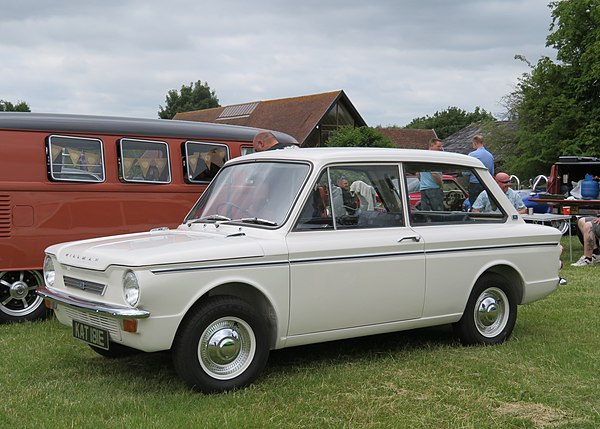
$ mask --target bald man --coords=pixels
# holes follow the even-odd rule
[[[284,149],[290,147],[299,147],[295,144],[289,143],[280,143],[271,131],[259,131],[255,136],[253,140],[253,146],[256,152],[259,152],[269,150]]]
[[[495,175],[495,179],[502,190],[507,196],[510,201],[520,214],[525,214],[527,210],[526,206],[525,206],[519,193],[513,190],[509,187],[510,183],[510,176],[506,173],[501,172]],[[471,209],[472,212],[477,212],[500,213],[500,211],[493,200],[490,199],[486,191],[482,191],[477,198]]]

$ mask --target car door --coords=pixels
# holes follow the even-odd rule
[[[394,165],[360,165],[331,167],[322,172],[298,219],[296,227],[288,234],[287,240],[290,262],[290,314],[288,335],[292,336],[375,325],[421,317],[425,288],[425,263],[424,246],[418,235],[407,224],[398,183],[398,167]],[[345,204],[336,208],[336,195],[342,192],[344,183],[339,177],[346,177],[352,198],[356,199],[354,204],[344,197]]]

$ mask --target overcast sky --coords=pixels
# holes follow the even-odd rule
[[[545,0],[298,0],[206,1],[98,0],[78,1],[0,0],[0,99],[27,102],[33,112],[76,113],[156,118],[168,91],[199,80],[207,83],[224,105],[344,90],[368,125],[405,125],[413,119],[455,106],[471,112],[477,105],[498,117],[504,112],[500,99],[513,90],[519,76],[529,69],[513,56],[521,54],[534,64],[543,55],[553,56],[554,51],[544,47],[552,16]]]

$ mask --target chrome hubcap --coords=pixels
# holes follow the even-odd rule
[[[0,273],[0,311],[11,316],[20,317],[28,314],[36,310],[42,304],[43,299],[35,293],[35,289],[42,284],[42,279],[38,272],[34,271],[9,271]]]
[[[238,334],[235,330],[226,328],[227,329],[221,329],[212,335],[207,342],[208,355],[211,361],[219,365],[226,365],[232,362],[239,353],[241,348],[241,341]]]
[[[208,375],[216,379],[225,380],[234,378],[244,372],[252,362],[256,349],[256,343],[253,330],[245,321],[234,317],[225,317],[217,320],[209,325],[201,336],[198,349],[198,356],[201,365]]]
[[[485,337],[493,337],[499,334],[507,325],[509,315],[508,310],[508,299],[504,292],[498,288],[489,288],[480,295],[475,306],[475,324],[478,331]]]
[[[28,288],[27,284],[21,281],[16,281],[18,282],[13,283],[10,288],[10,295],[15,299],[22,299],[26,296],[28,292]]]

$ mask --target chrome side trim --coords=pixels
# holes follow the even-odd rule
[[[435,254],[469,252],[474,252],[491,251],[499,249],[515,249],[533,247],[554,247],[558,245],[558,242],[544,242],[542,243],[518,244],[511,244],[491,246],[475,246],[460,248],[455,248],[432,250],[419,250],[407,252],[403,251],[384,253],[379,253],[352,255],[347,256],[345,255],[326,257],[310,258],[302,258],[270,262],[243,262],[235,264],[228,264],[224,263],[211,265],[176,268],[157,268],[149,271],[156,275],[206,270],[225,269],[252,268],[261,268],[269,266],[284,265],[291,264],[289,265],[338,261],[347,261],[351,260],[394,257],[411,257],[417,255],[423,255],[427,256]]]
[[[41,287],[36,290],[37,294],[43,298],[74,308],[81,311],[109,316],[117,318],[140,319],[148,318],[151,315],[149,311],[123,306],[107,306],[106,304],[74,297],[45,287]]]

